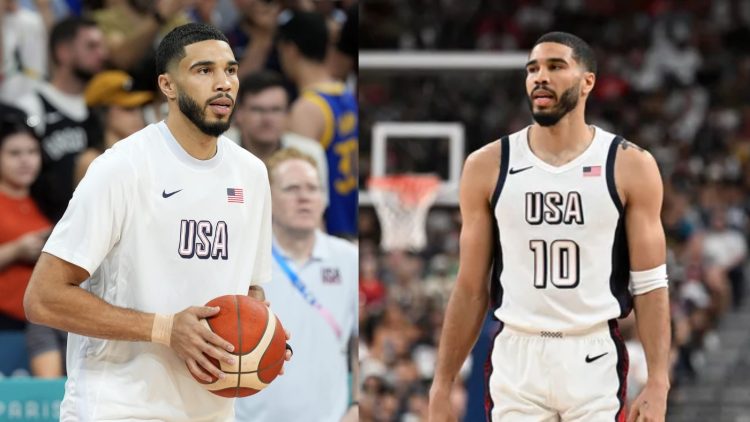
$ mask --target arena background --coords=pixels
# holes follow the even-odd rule
[[[750,421],[750,310],[744,300],[750,180],[750,1],[710,0],[677,1],[655,0],[604,2],[581,0],[435,0],[368,0],[361,3],[359,98],[361,114],[360,183],[360,356],[363,387],[360,421],[426,421],[428,394],[445,307],[457,271],[460,218],[454,189],[447,185],[427,217],[427,247],[418,252],[384,251],[379,245],[382,228],[365,188],[371,174],[409,172],[437,173],[447,181],[452,163],[449,135],[400,134],[375,142],[372,129],[393,123],[458,123],[464,134],[462,158],[484,144],[531,123],[525,97],[523,64],[529,50],[540,35],[553,30],[573,32],[595,48],[599,65],[596,87],[587,103],[587,121],[623,136],[648,150],[657,158],[665,184],[663,222],[667,236],[673,328],[669,421]],[[451,400],[467,422],[484,420],[482,368],[493,326],[488,320]],[[630,353],[629,400],[633,400],[646,378],[645,360],[631,318],[621,322]]]

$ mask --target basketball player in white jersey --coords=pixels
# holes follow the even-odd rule
[[[487,414],[490,421],[626,421],[664,421],[669,384],[668,361],[670,338],[664,232],[660,220],[662,185],[658,168],[652,156],[633,144],[584,121],[585,102],[595,85],[596,64],[592,50],[580,37],[555,31],[541,37],[531,51],[526,68],[526,88],[535,124],[482,148],[467,158],[461,183],[460,202],[462,217],[460,268],[444,321],[436,372],[430,394],[430,422],[455,420],[449,398],[452,383],[477,337],[490,301],[501,326],[488,357]],[[633,306],[648,365],[648,383],[625,415],[627,354],[615,320],[628,314]],[[486,280],[492,263],[490,288]]]
[[[219,309],[199,306],[213,298],[228,294],[248,294],[250,289],[262,297],[259,285],[271,279],[271,201],[267,173],[261,161],[222,135],[228,127],[238,87],[237,63],[224,35],[210,25],[188,24],[170,32],[156,51],[159,87],[168,100],[169,112],[167,120],[149,126],[116,144],[92,163],[42,252],[23,300],[28,320],[71,332],[67,353],[68,378],[61,408],[61,421],[232,421],[234,400],[218,397],[204,390],[191,374],[209,381],[208,372],[220,378],[227,377],[206,356],[229,363],[235,359],[231,345],[201,325],[200,319],[214,315]]]

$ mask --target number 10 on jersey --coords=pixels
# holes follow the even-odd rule
[[[549,274],[549,280],[556,288],[574,288],[579,284],[580,268],[579,246],[573,240],[557,240],[553,241],[548,245],[546,241],[542,240],[529,240],[529,247],[534,256],[534,286],[537,288],[546,288]]]

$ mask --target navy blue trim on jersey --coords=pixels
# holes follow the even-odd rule
[[[632,296],[629,291],[630,265],[627,235],[624,208],[617,191],[614,174],[615,172],[615,161],[618,148],[623,140],[622,136],[616,136],[612,141],[609,148],[606,164],[606,180],[608,189],[610,196],[620,215],[616,226],[612,248],[610,282],[610,290],[612,294],[618,301],[620,308],[620,318],[624,317],[628,315],[632,309],[633,303]]]
[[[490,295],[491,305],[493,309],[497,309],[502,304],[503,294],[503,289],[499,279],[503,269],[503,261],[502,246],[500,242],[499,227],[495,212],[498,200],[507,176],[509,165],[510,146],[508,136],[504,136],[500,141],[501,148],[500,167],[498,179],[491,201],[490,212],[492,217],[493,233],[493,263],[490,281]]]
[[[614,177],[615,167],[615,160],[617,153],[617,148],[624,139],[620,136],[616,136],[611,142],[608,153],[606,163],[606,180],[609,193],[618,211],[622,214],[624,210],[624,208],[617,191]]]
[[[625,407],[627,388],[627,376],[629,369],[629,358],[624,340],[621,334],[616,320],[608,320],[610,336],[615,344],[617,355],[617,361],[616,368],[619,384],[617,395],[620,406],[614,418],[615,422],[624,422],[627,416],[625,411]]]
[[[618,301],[620,308],[620,318],[626,317],[631,312],[633,305],[633,298],[629,291],[630,265],[625,215],[621,214],[618,220],[615,231],[613,244],[612,248],[610,282],[610,290],[612,294]]]
[[[500,170],[497,183],[491,200],[491,210],[494,210],[498,200],[507,176],[509,165],[509,137],[505,136],[500,140],[501,150]]]
[[[492,336],[490,348],[484,367],[485,373],[485,406],[487,422],[491,422],[492,418],[491,413],[494,406],[490,391],[490,379],[493,370],[492,357],[497,336],[503,331],[504,324],[501,320],[496,333]],[[497,321],[497,319],[493,314],[492,318]]]

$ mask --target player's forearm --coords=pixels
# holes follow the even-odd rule
[[[485,289],[475,290],[465,288],[458,282],[451,296],[447,307],[441,335],[434,383],[438,385],[451,385],[470,351],[476,341],[482,326],[488,305],[488,293]]]
[[[29,298],[29,306],[25,305],[27,312],[27,318],[32,322],[90,337],[116,340],[139,341],[150,341],[154,315],[114,306],[78,286],[70,285],[52,292]]]
[[[640,339],[645,352],[648,370],[648,382],[669,388],[669,356],[671,339],[668,288],[660,288],[634,297],[637,325]]]
[[[54,256],[43,253],[37,263],[24,296],[24,306],[27,319],[32,322],[87,336],[109,339],[141,341],[150,341],[154,315],[113,306],[100,298],[79,287],[80,282],[88,278],[88,273],[81,268],[69,264]]]

